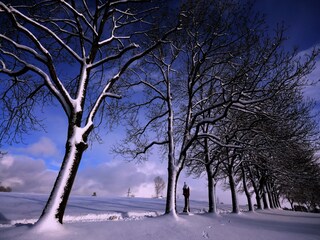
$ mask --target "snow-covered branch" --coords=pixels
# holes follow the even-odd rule
[[[79,18],[85,23],[87,27],[89,27],[96,36],[98,35],[95,28],[93,27],[91,23],[85,16],[72,6],[66,1],[61,1],[61,3],[69,9],[71,10],[71,12],[77,17],[75,17],[76,19]],[[90,14],[90,10],[89,10],[85,0],[82,0],[83,4],[86,8],[87,12],[91,18],[92,20],[93,16]]]
[[[86,122],[88,123],[92,123],[93,121],[94,116],[95,116],[100,105],[107,95],[107,94],[112,87],[115,83],[120,77],[128,68],[131,64],[149,53],[161,44],[172,32],[176,31],[176,26],[168,31],[158,40],[146,49],[137,54],[136,54],[130,58],[126,61],[115,75],[110,79],[108,83],[104,88],[102,92],[97,99],[89,114]],[[134,44],[133,45],[129,45],[129,47],[127,48],[135,48],[138,46]],[[122,55],[123,54],[130,49],[126,49],[126,50],[122,51]],[[104,59],[103,62],[107,61],[108,60]]]
[[[110,61],[117,59],[119,59],[126,53],[130,50],[140,47],[136,44],[131,44],[127,46],[114,55],[108,56],[98,61],[93,63],[88,66],[88,69],[92,69],[96,68],[101,65],[102,65],[107,62]]]
[[[20,44],[15,41],[12,39],[2,34],[0,34],[0,39],[3,39],[7,41],[12,44],[14,47],[23,51],[25,51],[35,56],[36,59],[40,60],[40,61],[45,63],[47,59],[42,55],[37,52],[37,51],[32,48],[27,46],[27,45]]]
[[[40,41],[36,38],[36,36],[31,33],[28,29],[24,27],[17,21],[16,17],[19,17],[25,21],[31,24],[37,28],[46,32],[57,41],[60,45],[62,47],[68,51],[74,58],[80,62],[82,61],[82,58],[67,44],[55,33],[51,30],[45,26],[40,24],[40,23],[28,17],[13,7],[8,7],[0,1],[0,6],[4,9],[9,13],[13,20],[13,23],[16,24],[16,27],[27,35],[43,53],[50,59],[49,51],[41,45]]]

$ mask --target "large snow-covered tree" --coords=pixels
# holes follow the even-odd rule
[[[25,133],[34,128],[42,126],[39,108],[46,107],[52,103],[57,104],[63,109],[68,123],[67,136],[63,161],[52,191],[37,225],[45,227],[51,226],[46,222],[62,223],[65,209],[71,190],[83,153],[87,149],[89,136],[102,121],[111,122],[110,101],[121,97],[117,90],[117,84],[130,65],[156,47],[170,32],[155,20],[160,18],[159,8],[150,1],[125,1],[109,0],[103,1],[71,0],[65,1],[50,0],[46,1],[0,1],[0,19],[1,23],[0,38],[0,46],[1,108],[2,120],[0,124],[0,141],[16,141]],[[156,29],[157,37],[149,38],[149,33]]]

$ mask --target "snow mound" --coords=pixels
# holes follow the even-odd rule
[[[145,218],[155,217],[163,214],[156,211],[152,212],[153,211],[149,211],[145,212],[129,212],[121,213],[113,212],[100,214],[96,214],[74,215],[66,215],[64,218],[64,223],[76,223],[83,222],[81,223],[89,222],[93,222],[116,221],[126,221],[141,220]],[[23,225],[32,225],[36,223],[38,219],[34,218],[30,218],[32,219],[22,219],[12,220],[4,223],[0,223],[0,228],[7,227]]]

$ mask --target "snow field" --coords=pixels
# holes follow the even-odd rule
[[[191,201],[191,215],[182,214],[183,202],[178,200],[178,210],[179,214],[177,219],[163,214],[166,202],[162,199],[122,198],[88,197],[72,196],[67,207],[63,225],[57,227],[53,226],[51,230],[44,232],[37,231],[37,227],[31,227],[37,220],[47,199],[46,195],[11,193],[0,193],[0,240],[85,240],[89,239],[102,240],[151,240],[155,239],[172,240],[190,240],[212,239],[219,240],[292,240],[320,240],[320,214],[305,213],[280,210],[269,210],[257,211],[253,213],[243,212],[239,214],[230,214],[231,205],[218,205],[219,214],[209,214],[205,212],[207,203],[200,201]]]

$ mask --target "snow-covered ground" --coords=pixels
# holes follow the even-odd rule
[[[164,216],[165,201],[161,199],[127,198],[84,197],[76,196],[71,197],[66,210],[63,227],[50,232],[37,232],[32,226],[39,216],[47,199],[46,195],[18,193],[0,193],[0,240],[16,240],[20,239],[29,240],[80,240],[84,239],[105,240],[111,239],[124,240],[130,239],[141,240],[163,239],[170,240],[216,239],[221,240],[227,239],[234,240],[263,240],[267,239],[278,240],[305,240],[320,240],[320,214],[294,212],[281,210],[266,210],[253,213],[229,214],[230,206],[226,205],[218,205],[220,215],[209,214],[204,211],[207,207],[207,202],[191,201],[191,215],[179,214],[178,219],[168,216]],[[183,204],[181,199],[178,203],[178,212],[182,211]]]

